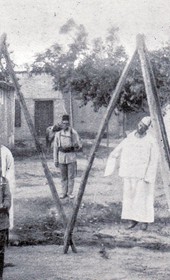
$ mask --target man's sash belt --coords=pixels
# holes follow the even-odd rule
[[[75,148],[74,147],[62,148],[64,147],[59,147],[59,149],[58,150],[64,153],[70,153],[75,151]]]

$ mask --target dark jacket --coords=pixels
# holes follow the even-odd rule
[[[9,227],[9,210],[11,206],[11,195],[8,182],[4,177],[0,177],[0,230],[8,229]]]

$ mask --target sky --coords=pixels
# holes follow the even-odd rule
[[[105,37],[107,33],[108,28],[112,26],[119,27],[119,32],[120,42],[125,48],[129,55],[134,52],[136,44],[136,36],[139,32],[146,35],[146,44],[149,49],[155,49],[160,47],[170,41],[170,0],[0,0],[0,35],[6,33],[10,51],[13,51],[11,57],[17,65],[21,65],[25,63],[32,63],[36,53],[42,52],[56,42],[66,45],[70,42],[69,35],[63,35],[59,33],[59,28],[71,18],[78,24],[84,24],[90,40],[97,37]]]

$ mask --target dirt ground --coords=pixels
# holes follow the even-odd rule
[[[37,246],[17,247],[12,247],[7,250],[6,259],[7,262],[13,262],[15,266],[5,268],[4,280],[34,280],[100,280],[153,280],[166,280],[170,279],[170,271],[169,264],[170,252],[165,252],[153,251],[140,248],[127,249],[123,248],[116,248],[108,251],[109,259],[102,259],[96,247],[78,247],[78,254],[74,254],[70,252],[66,255],[63,255],[61,246],[51,245],[46,246]]]
[[[13,265],[6,267],[4,271],[4,280],[15,280],[37,279],[45,280],[51,279],[74,280],[113,280],[120,279],[133,280],[144,279],[153,280],[170,279],[170,269],[169,265],[170,257],[170,247],[169,236],[170,232],[169,213],[160,176],[158,176],[155,194],[155,223],[149,226],[148,230],[144,232],[138,227],[129,231],[125,229],[126,223],[120,220],[122,191],[122,180],[117,176],[117,172],[110,177],[104,178],[103,175],[107,157],[109,152],[107,148],[103,146],[97,154],[89,178],[74,233],[74,238],[79,252],[75,254],[70,251],[65,256],[62,252],[63,229],[59,214],[56,211],[47,182],[42,169],[40,160],[36,156],[20,158],[20,157],[15,158],[16,166],[16,174],[17,188],[15,198],[15,227],[14,232],[17,236],[18,241],[11,244],[6,251],[6,263],[12,263]],[[86,166],[89,149],[87,148],[84,152],[78,156],[78,172],[75,184],[75,196],[77,193],[81,178],[82,173]],[[58,170],[53,165],[52,157],[48,156],[48,164],[54,178],[58,193],[60,194],[61,190],[59,174]],[[67,199],[61,202],[68,216],[72,213],[74,200],[70,201]]]

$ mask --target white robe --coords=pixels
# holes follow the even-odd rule
[[[122,214],[121,218],[126,219],[133,220],[141,222],[154,222],[154,185],[156,177],[158,158],[158,151],[157,146],[154,140],[151,135],[147,134],[143,137],[139,138],[135,136],[135,132],[132,132],[128,137],[123,140],[113,151],[110,155],[107,162],[105,172],[105,176],[111,175],[114,170],[116,160],[121,155],[120,161],[119,176],[124,179],[123,196],[122,210]]]
[[[14,159],[12,154],[10,150],[6,147],[2,145],[1,146],[1,156],[2,172],[2,176],[6,178],[8,181],[11,194],[11,207],[9,213],[10,224],[10,228],[11,230],[14,226],[14,211],[13,198],[15,190],[15,174],[14,163]]]

